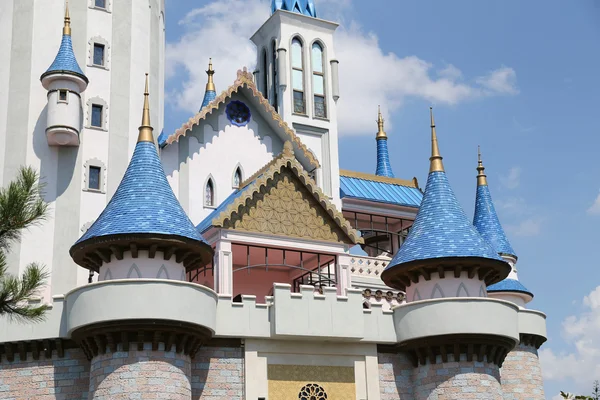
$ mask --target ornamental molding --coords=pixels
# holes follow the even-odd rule
[[[363,239],[331,202],[304,169],[294,156],[292,145],[288,140],[284,146],[283,152],[241,184],[241,194],[217,216],[212,221],[212,226],[238,230],[281,235],[325,241],[340,242],[351,244],[363,243]]]
[[[237,72],[237,78],[232,85],[225,90],[212,101],[191,118],[165,140],[167,146],[179,140],[180,137],[184,136],[202,121],[206,119],[212,112],[219,109],[234,93],[238,93],[240,89],[245,88],[249,90],[253,95],[250,99],[254,99],[263,109],[277,124],[286,140],[291,141],[303,154],[313,168],[320,168],[319,162],[312,152],[305,146],[290,126],[286,123],[269,102],[258,89],[253,81],[253,77],[244,66],[244,69]]]

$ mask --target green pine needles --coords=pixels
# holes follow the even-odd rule
[[[27,266],[21,277],[9,274],[6,256],[10,249],[11,245],[20,240],[24,230],[39,224],[47,218],[48,204],[43,200],[42,191],[43,187],[39,182],[38,172],[29,167],[22,167],[18,172],[17,177],[6,187],[0,189],[0,316],[5,316],[25,322],[38,322],[44,319],[48,306],[43,304],[30,304],[29,300],[38,295],[41,288],[45,286],[48,275],[43,266],[33,262]]]

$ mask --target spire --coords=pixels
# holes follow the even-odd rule
[[[477,185],[479,186],[483,186],[488,184],[487,182],[487,178],[484,172],[485,168],[482,163],[481,155],[480,146],[478,146],[478,165],[477,169],[478,173],[477,178]]]
[[[436,130],[432,108],[430,107],[431,134],[432,147],[432,151],[430,159],[430,168],[429,172],[443,172],[444,168],[442,160],[443,158],[440,154],[439,150],[437,137]]]
[[[209,58],[209,64],[208,69],[206,72],[208,76],[208,80],[206,85],[205,94],[200,109],[201,111],[205,107],[216,98],[216,90],[213,78],[215,72],[213,68],[212,62],[212,58]]]
[[[389,158],[389,154],[387,144],[387,136],[384,130],[384,120],[381,113],[380,106],[378,108],[378,117],[377,122],[378,128],[378,132],[376,136],[377,146],[377,158],[376,175],[381,176],[393,178],[395,177],[392,170],[391,165]]]
[[[65,15],[64,20],[63,35],[67,35],[69,36],[71,35],[70,18],[68,4],[68,0],[67,0],[65,4]]]
[[[154,143],[153,130],[150,122],[149,99],[149,82],[148,73],[146,73],[145,87],[142,120],[141,125],[138,130],[139,131],[138,138],[137,142],[149,142]]]
[[[479,152],[477,172],[478,170],[477,181],[476,201],[473,224],[478,231],[495,249],[501,255],[507,255],[516,258],[515,252],[509,242],[501,225],[494,206],[481,159],[481,153]]]

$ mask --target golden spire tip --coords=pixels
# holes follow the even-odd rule
[[[376,136],[376,140],[383,139],[387,139],[387,135],[385,131],[384,130],[384,120],[382,115],[380,106],[378,106],[378,117],[377,121],[378,127],[378,131]]]
[[[442,156],[440,155],[435,125],[432,107],[430,107],[431,136],[432,144],[432,151],[430,159],[430,168],[429,172],[443,172],[444,168],[442,160]]]
[[[68,0],[66,0],[65,5],[64,28],[63,26],[63,35],[71,35],[70,18],[68,3]]]
[[[478,164],[477,168],[476,168],[478,172],[477,179],[477,185],[479,186],[483,186],[487,185],[487,178],[484,172],[485,171],[485,167],[483,165],[481,155],[480,146],[478,146]]]
[[[153,130],[150,120],[149,101],[149,80],[148,73],[146,73],[145,83],[144,98],[143,109],[142,122],[139,128],[138,142],[149,142],[154,143]]]
[[[213,76],[215,72],[213,68],[212,62],[212,58],[209,58],[209,64],[208,69],[206,72],[208,76],[208,81],[206,87],[206,91],[216,91],[216,89],[214,83]]]

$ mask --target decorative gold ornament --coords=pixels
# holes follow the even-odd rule
[[[478,173],[477,178],[477,185],[480,186],[484,186],[488,184],[487,182],[487,178],[484,172],[485,168],[482,163],[481,155],[480,146],[478,146],[478,165],[477,169]]]
[[[63,35],[66,35],[71,36],[70,17],[68,4],[68,0],[65,3],[65,13],[64,20]]]
[[[144,94],[144,100],[142,120],[141,126],[139,127],[139,131],[138,138],[137,142],[149,142],[154,143],[153,130],[150,122],[149,99],[149,82],[148,73],[146,73],[145,89]]]
[[[385,131],[384,130],[384,120],[381,113],[380,106],[378,106],[378,118],[377,122],[378,126],[378,132],[376,136],[376,140],[382,139],[386,139],[387,141],[387,135]]]
[[[213,75],[215,74],[212,63],[212,58],[209,58],[209,66],[207,71],[206,72],[208,76],[208,81],[206,87],[206,91],[216,91],[215,86],[213,79]]]
[[[430,158],[430,168],[429,172],[444,172],[444,167],[442,161],[442,156],[440,155],[437,138],[433,113],[431,106],[430,109],[431,130],[432,150],[432,154]]]

